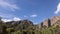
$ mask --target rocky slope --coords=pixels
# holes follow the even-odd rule
[[[41,23],[40,22],[39,28],[45,27],[49,27],[55,25],[55,26],[58,25],[60,26],[60,16],[54,16],[49,19],[47,19]]]

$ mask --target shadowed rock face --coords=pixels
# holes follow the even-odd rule
[[[22,19],[21,24],[32,24],[33,26],[33,22],[32,22],[28,20],[23,20]]]
[[[15,28],[15,26],[17,26],[16,29],[34,29],[31,26],[34,26],[33,22],[31,22],[30,20],[10,21],[10,22],[6,22],[6,24],[8,24],[10,26],[10,25],[13,25],[11,27],[14,27]],[[13,26],[14,25],[14,26]]]
[[[43,27],[43,22],[41,22],[40,25],[38,25],[40,31]]]
[[[32,22],[28,20],[22,20],[22,23],[21,21],[20,26],[24,27],[21,29],[27,29],[28,27],[33,28],[29,26],[33,26],[34,25],[33,22]]]

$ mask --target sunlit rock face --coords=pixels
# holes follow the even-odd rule
[[[43,26],[45,26],[49,27],[55,25],[59,25],[60,23],[60,16],[54,16],[49,19],[47,19],[43,22]]]
[[[46,20],[40,23],[39,28],[40,30],[45,28],[46,27],[50,27],[51,26],[51,22],[50,19],[46,19]]]
[[[51,25],[53,25],[57,23],[59,20],[60,22],[60,16],[55,16],[50,19],[51,21]]]
[[[44,26],[48,27],[51,26],[51,24],[50,19],[46,19],[43,23],[43,27]]]
[[[60,26],[60,16],[54,16],[49,19],[47,19],[40,23],[39,26],[40,29],[44,27],[49,27],[54,25],[55,27],[56,25]]]

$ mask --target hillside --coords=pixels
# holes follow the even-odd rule
[[[60,16],[55,16],[50,18],[49,18],[37,25],[33,24],[33,22],[29,20],[24,20],[16,21],[4,22],[0,19],[0,34],[60,34]]]

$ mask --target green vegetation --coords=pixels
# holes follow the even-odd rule
[[[25,20],[17,22],[14,21],[5,23],[4,22],[0,20],[0,34],[60,34],[60,29],[59,25],[54,25],[50,27],[43,27],[41,31],[36,24],[35,26],[31,21],[27,20]]]

